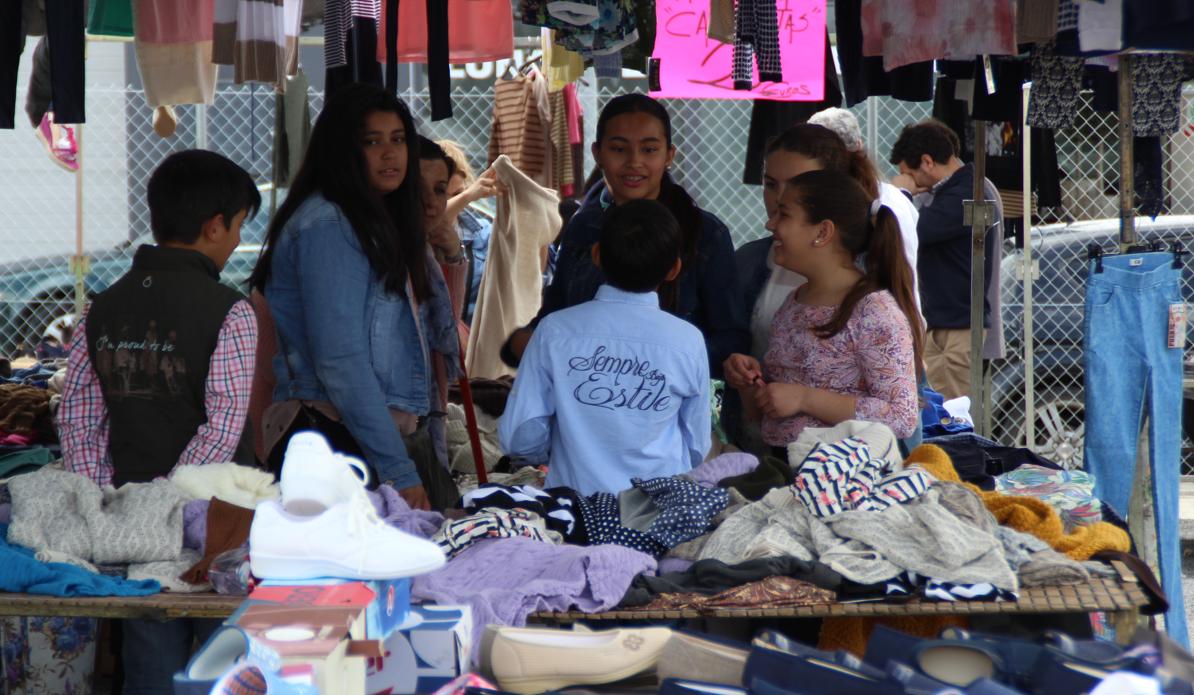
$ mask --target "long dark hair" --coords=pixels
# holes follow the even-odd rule
[[[419,157],[418,135],[410,111],[402,101],[378,86],[360,83],[344,86],[330,99],[316,121],[303,162],[293,181],[288,195],[271,222],[263,250],[249,281],[251,287],[263,292],[270,275],[273,252],[285,226],[300,206],[312,195],[320,194],[339,207],[350,223],[358,241],[374,272],[383,278],[388,291],[405,296],[408,277],[417,300],[430,298],[431,288],[426,258]],[[379,111],[397,113],[405,129],[407,158],[403,182],[397,190],[383,196],[377,193],[369,183],[360,137],[368,114]]]
[[[848,175],[837,171],[819,170],[804,173],[787,181],[788,192],[805,212],[809,221],[815,223],[825,220],[833,221],[842,244],[854,259],[866,252],[866,267],[863,276],[847,295],[830,320],[815,329],[819,337],[829,338],[843,330],[857,305],[867,294],[882,290],[890,291],[908,321],[912,336],[917,374],[921,373],[924,338],[920,317],[915,301],[912,271],[908,264],[897,219],[889,207],[880,204],[875,215],[870,214],[873,199],[857,181]]]
[[[819,163],[822,169],[847,174],[860,184],[865,192],[874,199],[879,197],[878,181],[879,177],[874,165],[862,150],[851,152],[837,133],[820,125],[800,123],[792,126],[768,142],[766,150],[767,156],[779,150],[799,154]]]
[[[703,221],[700,210],[686,190],[675,182],[666,171],[662,179],[658,201],[669,209],[680,225],[681,235],[681,256],[683,267],[682,275],[696,270],[696,261]],[[600,112],[596,127],[596,144],[600,147],[608,124],[612,119],[625,114],[644,113],[660,121],[664,129],[666,144],[669,149],[673,145],[671,120],[667,110],[660,102],[643,93],[631,93],[612,98]],[[679,278],[660,287],[659,293],[662,307],[675,308],[677,304]]]

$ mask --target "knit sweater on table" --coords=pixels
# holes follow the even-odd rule
[[[1074,560],[1083,561],[1104,550],[1130,551],[1130,539],[1125,531],[1107,522],[1100,522],[1075,529],[1070,533],[1066,533],[1059,513],[1046,503],[1038,499],[982,490],[976,486],[962,482],[948,455],[939,446],[923,445],[912,452],[905,462],[906,466],[916,465],[927,471],[939,481],[949,481],[965,485],[976,493],[1001,525],[1034,535]]]

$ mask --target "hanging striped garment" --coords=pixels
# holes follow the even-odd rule
[[[217,64],[234,66],[234,81],[238,84],[257,82],[272,84],[281,92],[285,91],[287,77],[298,73],[298,36],[301,30],[302,0],[216,0],[214,11],[212,62]]]
[[[381,0],[326,0],[325,8],[324,31],[325,67],[330,69],[347,65],[346,42],[354,19],[371,20],[374,27],[379,26],[381,18]]]

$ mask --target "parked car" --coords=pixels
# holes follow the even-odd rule
[[[63,255],[24,260],[0,265],[0,355],[30,354],[52,325],[74,312],[75,284],[69,256]],[[127,241],[112,249],[90,254],[90,267],[84,281],[88,298],[105,290],[130,268],[134,254],[140,245],[153,242],[150,233],[133,240]],[[268,224],[268,214],[261,213],[241,228],[242,241],[230,258],[220,277],[224,283],[245,291],[248,278],[257,260]]]
[[[1033,284],[1033,318],[1035,394],[1035,450],[1062,465],[1080,465],[1083,456],[1084,414],[1082,358],[1084,301],[1088,263],[1088,244],[1099,242],[1108,253],[1118,251],[1119,219],[1107,219],[1067,224],[1046,225],[1032,230],[1033,257],[1039,264],[1039,277]],[[1024,371],[1023,356],[1024,313],[1022,264],[1020,255],[1007,255],[1002,264],[1002,313],[1008,357],[994,364],[992,383],[992,434],[998,441],[1025,445]],[[1137,218],[1136,227],[1142,243],[1180,241],[1186,249],[1194,251],[1194,215]],[[1188,302],[1194,295],[1193,274],[1184,275],[1183,293]],[[1194,462],[1187,457],[1182,473],[1194,474]],[[1188,349],[1186,365],[1190,364]]]
[[[75,285],[68,254],[19,261],[0,265],[0,356],[13,356],[32,353],[47,331],[74,313]],[[268,211],[263,211],[242,227],[240,244],[230,258],[221,275],[221,282],[247,293],[247,282],[260,253],[269,223]],[[124,242],[113,249],[90,254],[90,267],[84,282],[88,298],[106,289],[130,268],[134,254],[140,245],[153,242],[150,233],[133,240]],[[490,223],[496,214],[494,201],[485,199],[470,204],[470,210]]]

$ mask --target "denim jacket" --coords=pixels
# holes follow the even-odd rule
[[[748,325],[741,309],[739,280],[734,259],[734,248],[727,227],[712,213],[700,209],[701,225],[695,268],[684,268],[679,279],[678,306],[669,312],[695,325],[702,333],[706,342],[711,374],[720,376],[723,361],[732,353],[747,351],[749,344]],[[586,302],[594,298],[604,279],[600,269],[593,264],[590,253],[591,246],[598,241],[604,212],[612,203],[602,183],[589,193],[564,230],[553,280],[546,289],[542,306],[535,323],[552,312]]]
[[[398,488],[421,484],[418,474],[388,410],[392,408],[422,416],[429,413],[435,400],[431,350],[442,352],[449,367],[458,360],[458,347],[446,285],[435,263],[429,263],[434,296],[419,305],[418,325],[409,299],[385,290],[383,279],[373,272],[348,220],[337,205],[316,194],[302,204],[286,224],[275,247],[266,294],[279,339],[279,351],[272,365],[277,379],[274,400],[322,400],[332,403],[382,481],[389,481]]]

